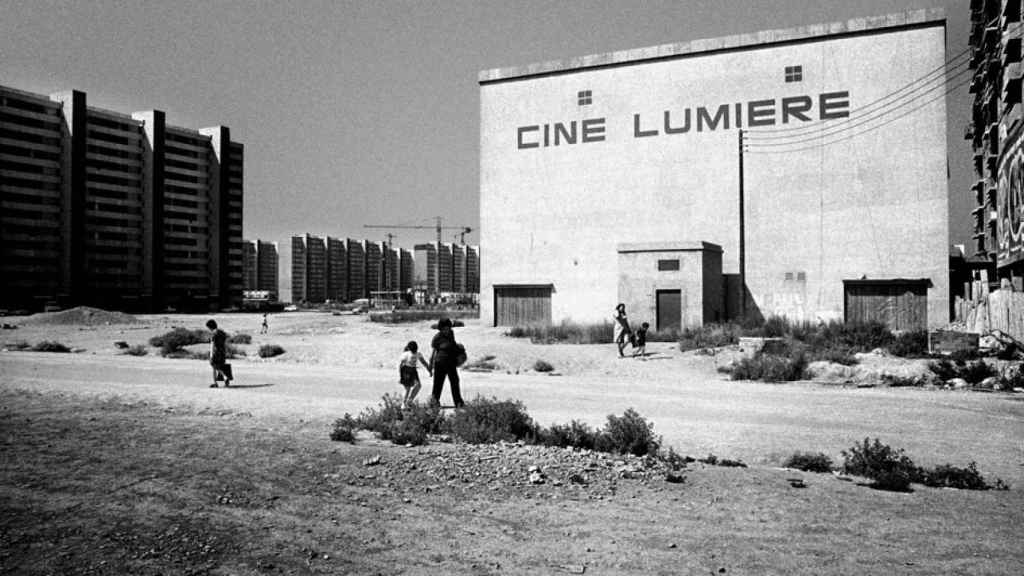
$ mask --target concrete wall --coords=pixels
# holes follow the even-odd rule
[[[618,245],[618,300],[626,305],[631,326],[636,327],[643,322],[649,322],[653,330],[658,327],[656,294],[658,290],[681,290],[681,312],[680,325],[684,327],[699,326],[706,322],[714,321],[716,314],[721,314],[723,303],[721,264],[721,248],[715,245],[701,242],[658,242],[654,243],[627,243]],[[659,260],[679,261],[679,270],[659,270]]]
[[[907,17],[817,27],[803,36],[781,32],[756,36],[762,45],[730,40],[692,42],[683,53],[670,47],[637,50],[623,58],[587,57],[563,67],[544,65],[481,74],[481,247],[488,255],[481,263],[481,318],[493,317],[493,285],[553,283],[552,320],[601,321],[617,301],[616,244],[699,238],[722,246],[722,273],[739,273],[738,144],[734,107],[739,103],[744,127],[748,129],[749,103],[772,99],[774,129],[796,125],[800,118],[781,119],[781,99],[810,97],[812,121],[821,118],[820,94],[843,92],[856,121],[857,110],[940,68],[945,60],[945,20]],[[746,220],[746,283],[750,302],[762,315],[783,314],[794,319],[842,318],[844,278],[929,278],[929,325],[938,326],[948,321],[946,119],[944,99],[914,101],[913,112],[868,132],[878,122],[851,128],[851,119],[827,119],[819,124],[845,129],[823,147],[815,141],[787,148],[772,148],[763,131],[745,156]],[[731,118],[711,129],[711,117],[698,124],[699,107],[714,114],[723,103]],[[785,82],[785,67],[802,66],[800,82]],[[669,128],[682,131],[688,109],[691,123],[685,133],[666,133],[664,113],[670,114]],[[803,272],[804,284],[795,287],[787,278]],[[578,95],[589,90],[591,103],[581,105]],[[566,144],[569,129],[575,129],[575,144]],[[555,122],[564,124],[557,147]]]

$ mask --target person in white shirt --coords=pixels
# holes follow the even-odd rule
[[[418,363],[422,363],[428,369],[428,374],[432,375],[432,369],[422,354],[418,352],[418,344],[414,341],[410,341],[405,347],[400,359],[399,373],[400,377],[400,382],[405,389],[405,394],[403,403],[406,407],[410,406],[422,387],[418,375]]]

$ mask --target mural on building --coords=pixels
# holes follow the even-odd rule
[[[1024,170],[1022,166],[1023,159],[1019,132],[1016,138],[1007,148],[1000,165],[997,204],[997,236],[998,240],[997,265],[1001,267],[1024,259],[1024,229],[1022,215],[1024,208],[1024,201],[1022,197]]]

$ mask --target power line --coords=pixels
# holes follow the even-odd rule
[[[949,84],[953,81],[971,70],[964,70],[952,76],[941,84],[937,84],[913,98],[886,109],[882,109],[864,117],[857,118],[852,122],[838,122],[822,127],[817,134],[801,134],[785,137],[790,140],[783,142],[761,142],[751,139],[750,147],[779,147],[805,143],[833,136],[878,120],[923,98],[929,94]]]
[[[750,141],[766,142],[774,140],[786,140],[811,136],[818,132],[826,132],[858,125],[873,118],[884,116],[894,110],[900,109],[961,76],[973,72],[970,68],[963,68],[954,72],[955,68],[950,70],[951,74],[947,77],[940,77],[917,85],[914,90],[894,99],[885,105],[869,111],[867,106],[853,110],[846,118],[839,120],[823,120],[815,121],[811,124],[788,128],[786,134],[764,135],[756,131]]]
[[[898,89],[856,109],[850,114],[857,114],[864,113],[869,109],[888,100],[909,89],[913,92],[919,89],[923,85],[933,82],[937,78],[929,78],[938,74],[943,76],[950,71],[970,63],[970,59],[955,64],[954,63],[972,50],[968,48],[948,60],[942,65]],[[747,131],[757,134],[768,133],[789,132],[815,129],[820,127],[820,123],[825,121],[817,121],[812,125],[805,125],[770,129],[752,128]],[[773,138],[769,136],[761,136],[765,139]]]
[[[754,150],[746,149],[749,154],[781,154],[818,149],[851,139],[878,129],[917,111],[926,105],[939,99],[943,98],[951,92],[969,83],[970,79],[966,80],[952,86],[944,92],[924,102],[919,106],[909,110],[901,114],[891,118],[884,122],[861,131],[827,142],[822,142],[815,145],[792,149],[782,150]]]

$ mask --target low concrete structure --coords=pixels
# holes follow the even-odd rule
[[[665,330],[699,326],[706,322],[717,322],[723,319],[722,247],[706,242],[653,242],[619,244],[618,249],[618,300],[625,304],[632,325],[636,327],[642,322],[649,322],[653,330]]]

